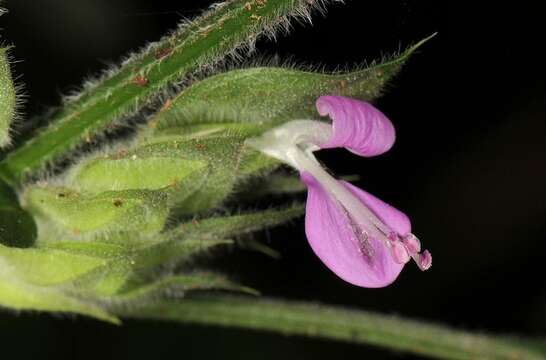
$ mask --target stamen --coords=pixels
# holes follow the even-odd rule
[[[373,258],[374,250],[370,242],[369,236],[367,232],[360,226],[358,224],[352,217],[347,210],[340,204],[339,204],[343,210],[348,220],[359,247],[359,252],[363,255],[368,258],[369,262]]]
[[[357,243],[358,241],[359,248],[359,252],[366,256],[370,261],[373,257],[374,253],[374,251],[369,241],[369,238],[367,233],[363,231],[359,232],[355,232]]]
[[[382,241],[389,249],[395,262],[405,265],[411,257],[422,271],[426,270],[431,267],[432,257],[428,251],[419,254],[421,247],[420,242],[416,236],[412,234],[401,236],[392,230],[385,224],[365,205],[322,168],[311,152],[300,148],[296,146],[286,151],[286,156],[298,170],[309,172],[333,198],[337,200],[347,215],[359,246],[361,253],[371,260],[373,256],[373,248],[370,243],[371,238]],[[352,214],[358,214],[358,218],[352,218]]]
[[[419,240],[414,234],[410,233],[402,237],[402,241],[411,256],[412,255],[419,253],[421,250],[421,244]]]
[[[421,253],[421,245],[419,239],[412,233],[399,237],[395,232],[391,232],[387,236],[390,242],[392,256],[397,263],[406,263],[411,256],[420,269],[424,271],[431,267],[432,261],[432,257],[429,251],[426,250]]]
[[[410,256],[406,248],[402,242],[398,241],[394,241],[390,243],[391,247],[391,253],[395,261],[396,262],[400,264],[404,264],[408,262],[410,260]]]
[[[432,263],[432,257],[429,251],[425,250],[420,254],[418,254],[418,260],[416,260],[418,267],[423,271],[427,270],[431,267]]]

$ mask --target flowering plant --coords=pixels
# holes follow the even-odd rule
[[[305,210],[305,232],[312,249],[325,265],[346,282],[365,288],[382,288],[392,283],[411,258],[422,271],[431,267],[431,255],[412,232],[407,215],[355,186],[331,176],[314,156],[316,150],[340,147],[367,158],[387,152],[395,141],[395,125],[371,104],[404,63],[428,38],[400,53],[369,66],[348,71],[328,73],[277,66],[244,67],[240,60],[253,52],[256,40],[262,37],[274,38],[277,32],[290,29],[292,19],[308,21],[313,13],[336,1],[308,0],[231,0],[215,5],[191,22],[185,22],[158,42],[152,43],[66,97],[59,107],[46,113],[38,123],[48,124],[27,139],[17,135],[17,124],[24,121],[19,111],[21,91],[14,83],[10,67],[9,47],[0,50],[0,306],[9,309],[78,314],[117,324],[126,318],[143,318],[241,327],[365,343],[431,356],[450,358],[489,358],[507,354],[514,358],[540,358],[535,352],[500,339],[457,331],[439,326],[353,310],[259,297],[259,292],[232,279],[211,265],[225,247],[246,247],[270,255],[275,251],[249,235],[300,217]],[[240,207],[246,195],[254,200],[275,194],[301,191],[300,180],[307,188],[307,203],[292,203],[261,209]],[[299,177],[279,171],[284,164],[297,170]]]

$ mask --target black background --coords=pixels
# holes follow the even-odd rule
[[[336,174],[360,174],[358,185],[409,214],[415,231],[435,257],[432,269],[424,274],[408,265],[396,283],[385,289],[361,289],[344,283],[328,271],[307,247],[301,222],[269,232],[270,244],[284,255],[280,261],[243,251],[228,252],[218,266],[269,296],[321,301],[433,321],[478,331],[540,335],[546,331],[546,294],[543,265],[546,245],[546,163],[545,84],[542,69],[539,9],[528,8],[523,3],[493,6],[435,1],[351,1],[331,6],[327,17],[315,16],[313,27],[296,25],[290,37],[280,36],[278,43],[259,42],[260,54],[292,57],[296,62],[326,65],[327,69],[382,57],[435,32],[440,33],[410,61],[377,104],[395,123],[399,141],[387,155],[363,160],[343,151],[330,151],[320,155]],[[92,75],[131,50],[156,39],[174,26],[181,17],[192,17],[212,2],[206,1],[84,0],[11,0],[5,4],[12,12],[1,19],[3,41],[14,44],[15,71],[28,97],[25,112],[29,118],[58,103],[61,94],[77,87],[85,76]],[[165,357],[188,358],[289,359],[361,356],[370,359],[413,357],[366,347],[260,333],[164,323],[129,321],[119,328],[91,320],[41,314],[4,314],[0,315],[0,349],[2,356],[11,351],[20,358],[58,358],[67,357],[136,358]]]

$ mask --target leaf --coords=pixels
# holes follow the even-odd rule
[[[82,191],[96,193],[107,191],[134,190],[157,190],[171,186],[189,179],[194,175],[201,176],[200,172],[208,165],[203,161],[195,161],[172,157],[139,157],[128,153],[116,158],[110,156],[97,158],[79,165],[70,172],[74,175],[67,182]]]
[[[88,271],[100,264],[95,259],[79,256],[80,257],[68,256],[61,252],[46,251],[39,249],[18,249],[6,247],[0,244],[0,305],[14,309],[23,310],[31,310],[73,312],[112,322],[119,322],[116,318],[95,304],[91,303],[70,295],[58,285],[63,282]]]
[[[158,232],[163,228],[168,215],[168,211],[165,194],[157,191],[133,190],[104,192],[97,195],[89,195],[77,192],[67,188],[35,185],[28,188],[23,195],[25,206],[35,215],[41,230],[39,234],[44,235],[51,233],[67,233],[74,237],[86,235],[100,235],[106,232],[140,232],[144,234],[153,234]]]
[[[41,240],[35,248],[19,249],[0,246],[0,305],[21,310],[28,309],[79,313],[110,321],[116,321],[114,310],[135,305],[143,305],[171,296],[178,296],[193,291],[215,289],[253,293],[254,291],[230,281],[223,276],[206,271],[196,271],[187,266],[200,256],[219,246],[232,244],[228,237],[242,235],[279,224],[300,215],[302,211],[301,205],[289,208],[223,217],[209,218],[175,227],[151,237],[144,233],[134,232],[122,232],[105,237],[88,240],[74,239],[74,235],[65,234],[68,238]],[[47,196],[58,195],[57,189],[45,197],[41,194],[34,196],[49,204],[58,200]],[[86,208],[79,215],[85,217],[85,211],[96,211],[83,199],[79,206]],[[69,205],[62,219],[75,212]],[[65,193],[62,201],[76,195]],[[94,212],[91,218],[99,217]]]
[[[169,36],[145,48],[142,52],[132,56],[118,68],[108,70],[103,77],[93,82],[78,95],[71,98],[49,119],[50,126],[24,145],[10,154],[0,165],[0,174],[12,185],[21,182],[58,159],[67,156],[70,151],[105,131],[112,128],[119,120],[132,114],[158,95],[160,90],[197,70],[210,65],[244,45],[251,45],[262,32],[271,33],[280,26],[287,25],[287,17],[300,15],[307,19],[308,11],[314,6],[318,6],[319,2],[304,0],[271,0],[265,1],[229,0],[216,6],[192,22],[182,25]]]
[[[223,295],[203,295],[189,297],[183,300],[158,302],[149,306],[143,306],[121,310],[118,314],[123,317],[162,320],[240,328],[280,333],[286,335],[295,335],[336,340],[351,343],[369,344],[389,349],[407,352],[422,356],[449,359],[511,360],[516,359],[536,360],[545,359],[544,354],[515,342],[499,337],[495,337],[455,330],[448,327],[356,310],[350,310],[338,307],[291,301],[282,301]]]
[[[139,302],[169,289],[180,288],[185,280],[185,291],[208,289],[213,288],[249,292],[248,288],[237,285],[218,275],[205,275],[193,272],[172,274],[173,264],[178,266],[191,262],[196,255],[201,255],[215,247],[233,243],[225,237],[241,235],[279,224],[300,215],[302,211],[301,207],[295,207],[279,210],[271,210],[257,213],[207,219],[182,225],[160,235],[152,242],[132,240],[113,244],[100,241],[88,242],[59,241],[45,244],[40,250],[48,259],[46,254],[55,254],[62,260],[61,254],[65,255],[67,263],[71,260],[82,266],[86,263],[79,259],[91,259],[96,266],[89,267],[86,271],[75,271],[59,263],[47,270],[55,272],[58,265],[68,274],[63,287],[70,289],[73,294],[91,300],[108,308],[110,304],[124,305],[124,301],[135,301]],[[36,249],[26,255],[38,266],[51,266],[50,262],[45,262],[39,258],[40,253]],[[166,270],[168,274],[165,278],[161,273]],[[37,271],[36,276],[40,277],[42,272]],[[51,283],[38,283],[43,286]]]
[[[400,54],[382,63],[374,64],[364,69],[350,72],[330,74],[285,68],[264,67],[235,70],[209,77],[193,85],[171,100],[168,108],[158,113],[152,120],[154,136],[169,135],[187,125],[210,123],[249,123],[267,126],[260,131],[284,121],[305,118],[311,119],[320,117],[315,108],[315,101],[320,95],[333,94],[359,98],[370,101],[378,97],[389,80],[393,78],[408,59],[420,46],[430,39],[430,36]]]
[[[231,193],[235,185],[250,176],[277,167],[278,163],[245,147],[244,142],[248,133],[255,133],[255,126],[240,127],[236,124],[208,124],[205,129],[199,126],[191,126],[178,133],[157,138],[144,139],[134,148],[122,149],[106,155],[100,154],[94,156],[71,169],[67,177],[61,180],[65,187],[73,190],[63,190],[63,199],[67,200],[67,195],[75,191],[88,194],[99,194],[104,191],[141,190],[155,190],[166,197],[168,207],[175,207],[178,215],[193,214],[215,207]],[[33,211],[39,211],[37,206],[29,208]],[[27,189],[35,189],[34,184]]]
[[[221,275],[205,272],[172,273],[173,266],[190,263],[196,255],[202,255],[214,247],[233,243],[224,237],[236,236],[279,224],[301,214],[301,207],[293,207],[281,210],[272,210],[256,213],[206,219],[174,228],[151,239],[144,237],[140,240],[134,238],[116,241],[108,240],[79,241],[58,239],[53,242],[41,242],[38,248],[17,249],[0,246],[0,304],[11,308],[74,312],[115,321],[109,314],[110,307],[126,306],[130,303],[143,304],[172,291],[176,293],[208,289],[219,289],[248,292],[252,291],[228,280]]]
[[[44,286],[49,285],[57,285],[78,277],[100,266],[105,264],[105,261],[98,257],[84,255],[82,254],[72,254],[59,250],[38,248],[28,249],[23,249],[9,248],[2,246],[0,249],[0,256],[2,259],[4,269],[11,269],[12,273],[17,274],[17,278],[22,281],[36,285]]]
[[[228,240],[184,240],[162,237],[162,240],[156,243],[139,243],[135,246],[119,247],[114,255],[109,252],[103,253],[104,245],[99,243],[99,250],[95,242],[82,243],[76,250],[72,246],[66,247],[66,243],[59,247],[59,243],[54,243],[45,247],[47,251],[61,251],[74,256],[87,256],[92,257],[96,256],[102,261],[101,265],[96,267],[90,271],[72,279],[65,286],[81,297],[92,300],[106,308],[113,301],[120,302],[119,294],[125,293],[145,287],[153,288],[157,283],[162,281],[161,270],[171,264],[181,264],[191,261],[193,257],[219,245],[230,244]],[[184,277],[184,274],[177,274]]]
[[[196,254],[214,246],[228,242],[224,240],[209,240],[199,241],[183,240],[134,247],[92,242],[66,242],[60,241],[37,248],[23,249],[10,248],[0,245],[0,305],[19,310],[35,310],[77,313],[112,322],[119,322],[109,308],[114,305],[122,307],[135,300],[141,303],[148,301],[171,290],[176,291],[182,290],[186,292],[213,288],[249,292],[250,290],[233,283],[221,276],[203,272],[161,276],[157,267],[170,260],[188,260]],[[151,276],[144,276],[148,271]]]
[[[220,130],[213,136],[197,139],[193,138],[187,139],[183,133],[178,139],[171,137],[169,141],[157,142],[150,142],[135,149],[134,153],[139,157],[153,156],[158,157],[181,158],[188,161],[201,161],[207,164],[205,170],[197,175],[197,178],[190,181],[182,181],[169,189],[178,215],[192,215],[202,211],[210,209],[216,206],[232,192],[235,185],[244,175],[239,172],[240,165],[244,150],[244,135],[237,132],[226,131]]]

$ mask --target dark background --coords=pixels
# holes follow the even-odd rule
[[[331,6],[327,17],[314,16],[314,27],[296,25],[290,37],[280,36],[278,43],[259,42],[260,54],[293,57],[297,62],[325,64],[328,68],[380,58],[437,31],[439,35],[414,56],[377,104],[397,126],[398,142],[390,153],[374,159],[361,159],[341,150],[320,155],[336,174],[360,174],[358,185],[409,214],[415,231],[435,257],[432,269],[424,274],[410,263],[395,284],[385,289],[360,289],[343,282],[328,271],[312,253],[305,241],[302,222],[269,232],[270,244],[284,255],[280,261],[243,251],[230,252],[220,265],[239,280],[263,291],[264,295],[339,304],[448,324],[460,328],[497,333],[544,334],[546,330],[546,294],[543,265],[546,248],[546,147],[545,84],[542,71],[539,10],[516,4],[490,6],[436,1],[352,1]],[[82,0],[11,0],[5,5],[12,11],[0,20],[4,42],[14,43],[15,71],[28,97],[25,112],[29,118],[58,103],[61,94],[77,87],[85,76],[92,75],[131,50],[156,39],[175,26],[181,17],[193,17],[211,1]],[[152,357],[266,359],[311,359],[355,356],[372,359],[413,357],[360,346],[244,331],[129,320],[122,328],[86,319],[42,314],[0,314],[0,346],[3,357],[9,349],[19,358],[99,357],[104,358],[148,358]]]

